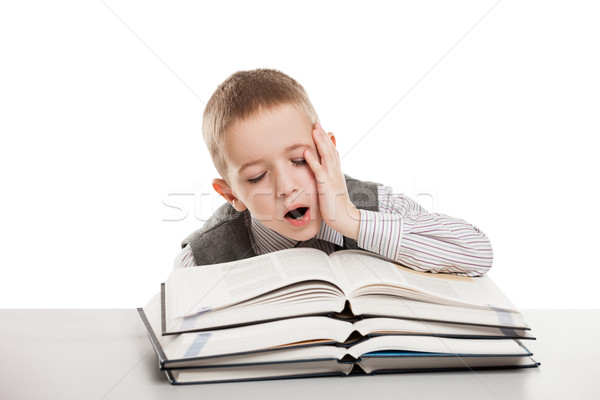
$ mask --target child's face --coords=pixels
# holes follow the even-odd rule
[[[312,124],[301,110],[291,105],[283,105],[271,111],[262,109],[257,116],[234,124],[228,134],[228,144],[226,154],[231,195],[229,199],[236,209],[242,212],[246,207],[254,217],[273,230],[295,240],[308,240],[318,233],[322,222],[317,194],[315,177],[310,167],[304,159],[303,153],[306,148],[310,148],[314,154],[318,154],[312,135]],[[298,209],[300,213],[287,213],[292,209]]]

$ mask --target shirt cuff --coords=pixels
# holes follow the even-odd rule
[[[398,259],[401,243],[403,227],[403,220],[401,215],[389,213],[368,211],[368,210],[359,209],[361,217],[358,240],[357,243],[360,248],[373,252],[395,261]]]
[[[180,252],[177,256],[174,261],[174,268],[184,268],[191,267],[195,266],[195,262],[193,256],[190,245],[188,243]]]

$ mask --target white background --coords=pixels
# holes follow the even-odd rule
[[[137,307],[145,304],[167,277],[182,239],[199,226],[222,201],[209,185],[216,175],[201,137],[201,118],[205,103],[219,83],[236,70],[266,67],[279,69],[298,80],[309,93],[325,129],[336,134],[344,172],[357,178],[381,182],[414,198],[425,192],[434,197],[418,196],[427,209],[465,219],[489,235],[494,249],[494,264],[490,275],[519,308],[600,308],[598,240],[598,146],[600,98],[599,12],[596,1],[504,1],[336,2],[253,2],[42,1],[0,4],[0,128],[1,136],[0,307]]]

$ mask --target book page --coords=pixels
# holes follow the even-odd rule
[[[353,328],[350,323],[320,316],[321,317],[307,317],[293,318],[238,327],[202,332],[184,333],[177,335],[178,346],[171,348],[171,358],[206,357],[215,357],[240,353],[313,344],[343,342],[351,333]],[[196,347],[198,337],[202,339],[202,346]]]
[[[385,262],[376,258],[366,258],[357,252],[351,251],[338,251],[329,256],[333,268],[340,277],[340,285],[348,297],[354,291],[361,287],[385,282],[390,283],[398,281],[398,277],[396,276],[393,266],[392,268]]]
[[[300,248],[295,248],[271,253],[279,266],[285,280],[291,280],[297,277],[304,277],[310,275],[315,276],[319,276],[324,280],[334,283],[339,286],[337,278],[329,263],[329,259],[326,253],[318,249]]]
[[[348,353],[354,357],[357,358],[367,353],[377,351],[392,351],[396,350],[403,351],[446,354],[495,355],[529,356],[529,351],[520,345],[516,340],[510,339],[467,339],[447,338],[432,336],[417,336],[389,335],[375,337],[357,344],[348,349]]]
[[[172,317],[180,317],[193,315],[228,306],[273,290],[295,283],[313,280],[321,280],[331,282],[335,285],[337,280],[329,264],[327,254],[318,249],[300,248],[294,248],[227,263],[187,268],[178,268],[173,270],[165,285],[167,303],[176,302],[175,313]]]
[[[393,288],[397,287],[429,296],[433,296],[432,301],[447,300],[452,303],[485,307],[494,307],[511,310],[515,309],[513,304],[487,276],[473,278],[439,273],[439,274],[419,272],[394,263],[382,257],[363,251],[338,251],[330,256],[331,262],[337,264],[345,275],[342,285],[346,293],[360,291],[362,295],[370,284],[380,286],[372,289],[372,293],[387,294],[394,294]],[[420,300],[425,300],[421,295]]]

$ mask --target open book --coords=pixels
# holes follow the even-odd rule
[[[521,368],[538,366],[528,349],[521,343],[521,339],[534,339],[527,330],[511,330],[489,327],[405,320],[394,318],[370,318],[351,322],[324,316],[312,316],[292,318],[225,329],[160,336],[161,310],[160,298],[157,294],[144,308],[138,309],[159,359],[159,365],[173,383],[200,383],[307,376],[340,375],[435,370],[457,370],[491,368]]]
[[[320,250],[308,248],[294,248],[227,263],[172,270],[162,290],[162,335],[232,327],[301,316],[340,314],[349,318],[374,316],[445,322],[524,330],[529,329],[522,316],[510,301],[487,276],[474,278],[445,274],[421,273],[394,263],[382,257],[360,250],[343,250],[328,255]]]

